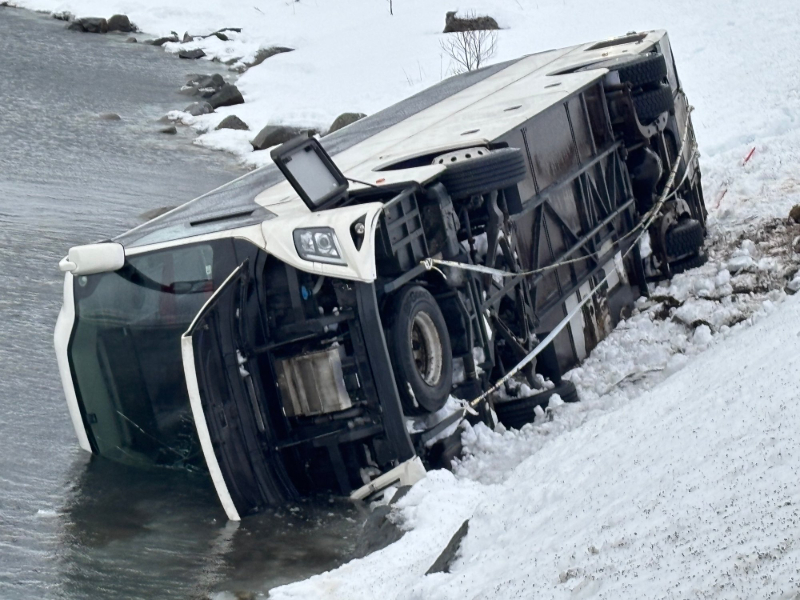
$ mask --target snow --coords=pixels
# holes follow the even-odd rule
[[[582,402],[573,405],[554,400],[520,431],[467,426],[462,434],[467,454],[449,471],[434,471],[394,505],[392,515],[407,532],[401,540],[374,554],[308,580],[272,590],[269,598],[688,598],[797,598],[800,594],[800,513],[796,356],[800,348],[800,299],[786,295],[800,290],[800,227],[785,218],[800,198],[800,57],[795,44],[800,2],[723,0],[654,2],[568,0],[475,0],[458,8],[492,15],[501,26],[496,61],[644,29],[668,29],[677,67],[694,111],[709,216],[708,264],[661,285],[567,377],[577,385]],[[148,34],[207,33],[225,27],[244,27],[226,43],[216,38],[165,47],[168,52],[197,47],[237,68],[259,49],[277,45],[295,48],[246,71],[237,81],[247,103],[196,118],[176,111],[169,117],[198,130],[197,144],[234,153],[252,166],[268,163],[268,151],[252,153],[248,139],[269,122],[326,129],[342,111],[372,113],[441,80],[451,67],[439,47],[445,12],[456,7],[442,0],[395,0],[392,5],[376,0],[261,2],[197,0],[189,10],[178,0],[18,0],[19,6],[95,17],[124,12]],[[451,573],[424,574],[466,519],[470,523]],[[230,113],[249,123],[251,132],[213,130]]]
[[[652,390],[599,411],[594,401],[558,406],[553,420],[527,426],[521,431],[493,432],[481,424],[464,435],[473,454],[453,474],[435,471],[398,502],[407,535],[383,551],[306,581],[272,590],[269,598],[532,598],[648,598],[652,597],[793,598],[798,591],[800,516],[800,444],[793,425],[800,417],[792,359],[800,349],[800,300],[791,298],[781,309],[719,344],[714,352],[704,352]],[[450,574],[424,575],[439,553],[466,518],[471,523]]]

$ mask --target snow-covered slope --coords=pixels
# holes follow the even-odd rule
[[[800,590],[800,443],[796,426],[800,419],[800,393],[793,364],[800,349],[800,301],[793,299],[759,323],[732,336],[647,393],[570,431],[562,430],[585,409],[580,406],[560,406],[552,423],[500,435],[478,427],[469,436],[484,437],[484,455],[504,455],[488,483],[477,459],[465,462],[456,476],[446,472],[432,473],[399,502],[408,534],[386,550],[310,580],[272,591],[270,598],[415,599],[460,598],[796,598]],[[451,572],[425,576],[425,572],[466,518],[470,527]],[[541,447],[525,459],[505,453],[507,445]]]
[[[617,0],[475,0],[458,6],[439,0],[393,0],[393,16],[386,0],[184,2],[176,0],[17,0],[21,6],[94,17],[125,13],[149,34],[206,33],[225,27],[245,28],[229,42],[213,40],[201,43],[211,57],[250,59],[258,48],[280,45],[296,48],[247,71],[238,82],[247,102],[192,121],[201,131],[212,128],[227,114],[237,114],[253,132],[212,132],[201,136],[198,143],[234,150],[252,164],[264,163],[267,152],[251,153],[248,140],[263,124],[280,123],[326,128],[341,111],[372,113],[443,78],[451,66],[439,46],[445,11],[457,9],[493,15],[502,26],[495,61],[643,29],[667,28],[683,84],[692,103],[710,219],[710,264],[659,289],[569,376],[580,388],[581,404],[555,407],[544,418],[520,431],[492,432],[482,426],[465,430],[468,455],[453,472],[433,472],[398,503],[396,516],[408,532],[400,542],[332,572],[272,592],[271,598],[688,598],[797,598],[800,593],[798,447],[798,394],[794,363],[800,344],[800,302],[781,291],[800,266],[800,227],[784,220],[791,206],[800,202],[800,57],[795,43],[800,4],[797,0],[727,0],[640,2]],[[466,519],[471,523],[451,574],[423,575]]]

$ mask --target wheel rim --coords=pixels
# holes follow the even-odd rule
[[[413,318],[410,334],[410,338],[412,353],[417,370],[423,381],[428,385],[433,387],[438,384],[442,374],[443,360],[442,346],[438,331],[431,317],[425,312],[419,312]]]

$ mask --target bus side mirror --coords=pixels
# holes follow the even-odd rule
[[[348,196],[348,181],[315,137],[298,136],[272,150],[270,156],[300,197],[312,212],[342,203]]]
[[[76,276],[81,275],[89,275],[98,273],[115,271],[123,267],[125,260],[125,253],[122,245],[114,242],[103,242],[94,244],[72,247],[66,257],[60,261],[59,267],[62,272],[69,272]]]

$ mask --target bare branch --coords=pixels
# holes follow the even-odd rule
[[[466,30],[447,34],[440,42],[441,49],[451,58],[451,71],[456,74],[478,69],[497,52],[497,30]]]

